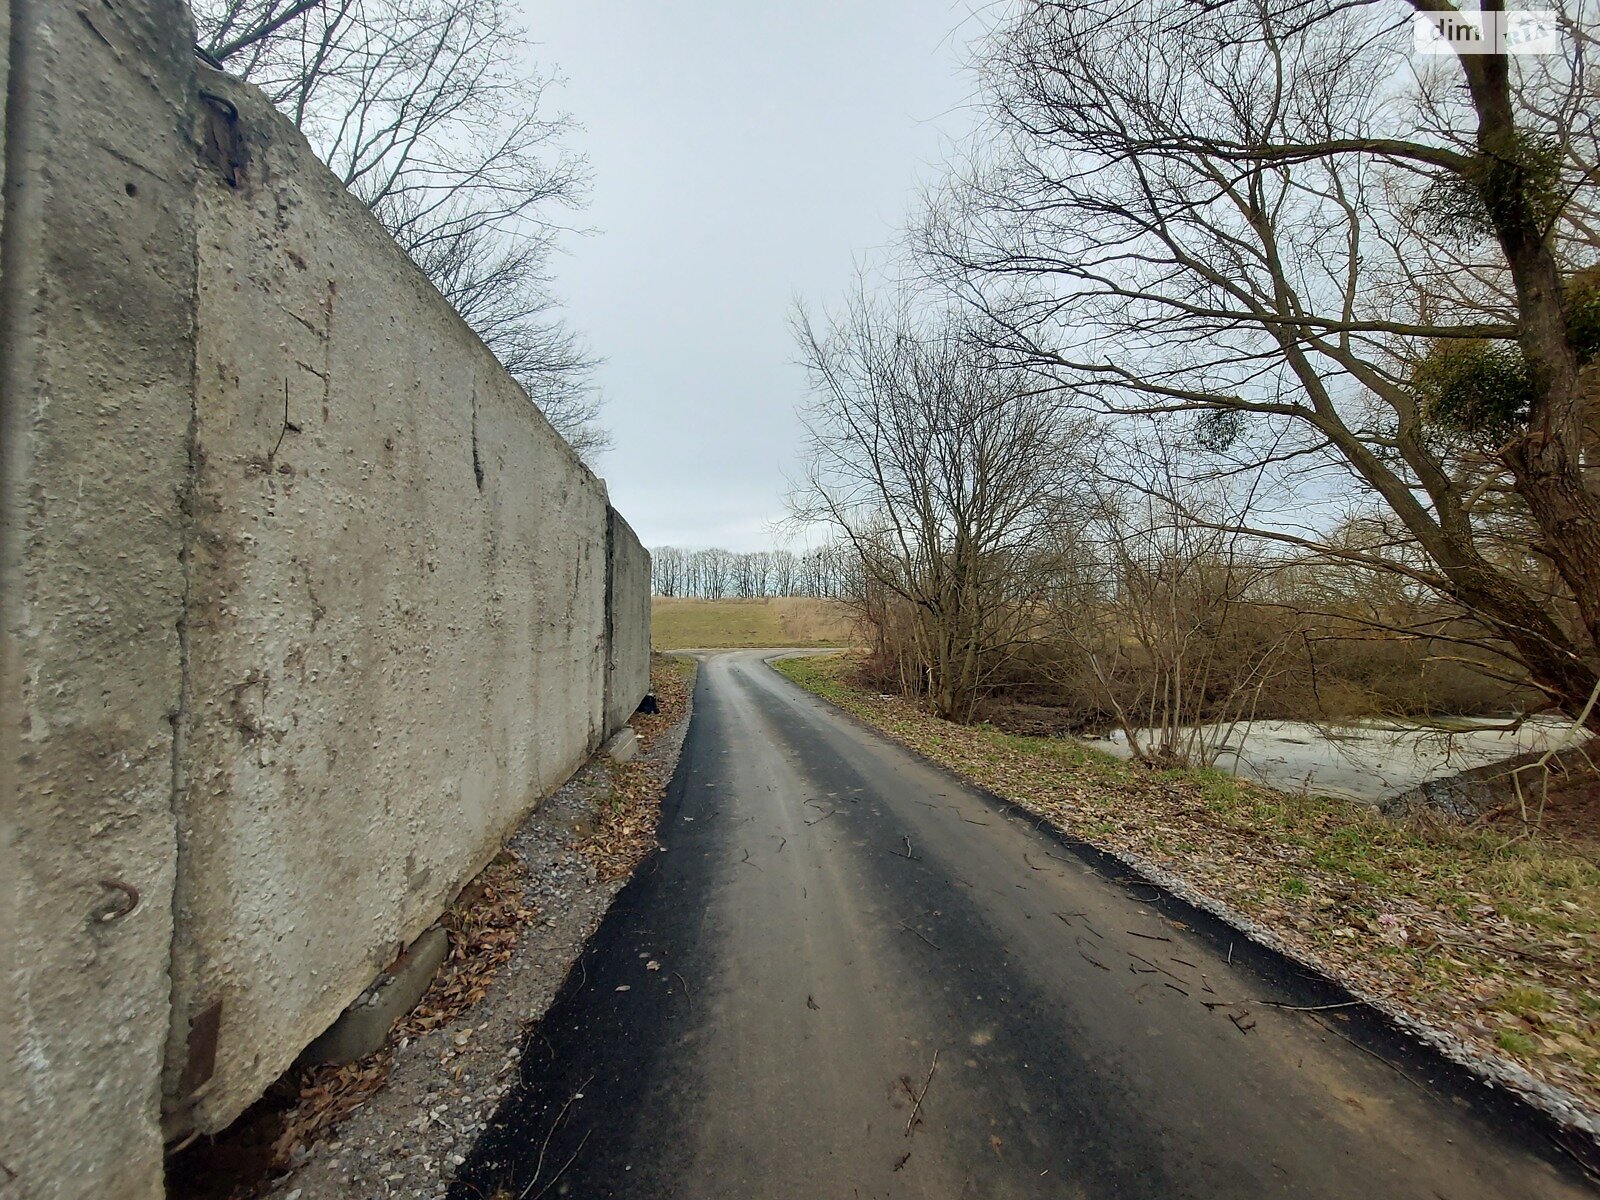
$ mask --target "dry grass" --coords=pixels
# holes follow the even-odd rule
[[[1592,845],[1497,828],[1390,822],[1364,804],[1280,793],[1214,771],[1154,770],[1112,759],[1066,739],[1013,736],[985,726],[966,727],[939,721],[905,700],[862,690],[845,655],[779,661],[783,673],[921,754],[1101,847],[1147,860],[1276,932],[1283,940],[1346,981],[1455,1033],[1487,1054],[1509,1059],[1600,1110],[1600,868]]]
[[[654,646],[664,649],[687,648],[790,647],[844,646],[853,642],[849,611],[840,602],[806,598],[774,598],[743,600],[710,600],[656,597],[652,607],[652,637]]]

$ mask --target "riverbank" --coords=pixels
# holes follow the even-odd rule
[[[1345,797],[1377,804],[1422,783],[1501,761],[1529,751],[1543,751],[1564,745],[1572,732],[1570,722],[1540,716],[1513,726],[1509,719],[1450,718],[1431,723],[1420,721],[1374,720],[1342,725],[1327,725],[1301,721],[1261,720],[1231,729],[1203,728],[1227,734],[1213,739],[1221,744],[1214,765],[1270,788]],[[1089,742],[1090,747],[1124,760],[1132,757],[1125,736],[1119,732]]]

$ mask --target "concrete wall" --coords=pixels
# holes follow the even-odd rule
[[[169,0],[6,0],[5,175],[0,497],[0,959],[1,963],[0,1196],[159,1196],[163,1133],[219,1130],[258,1095],[493,854],[502,835],[582,760],[647,687],[648,558],[588,471],[426,281],[257,93],[192,62],[187,13]]]
[[[187,486],[193,374],[194,167],[188,134],[192,78],[187,14],[163,0],[11,0],[5,100],[5,193],[0,258],[0,784],[0,1197],[146,1197],[160,1192],[161,1160],[156,1089],[167,1025],[174,857],[173,724],[182,696],[183,496]]]
[[[615,732],[626,722],[649,687],[649,675],[651,600],[650,596],[651,558],[631,527],[617,511],[608,509],[608,650],[605,681],[605,735]]]
[[[359,202],[349,196],[257,92],[202,68],[201,143],[235,147],[199,176],[196,537],[189,614],[192,696],[182,823],[167,1094],[172,1128],[220,1129],[257,1096],[494,853],[506,830],[579,764],[604,734],[607,637],[606,492]]]

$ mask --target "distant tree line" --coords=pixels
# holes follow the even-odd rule
[[[786,549],[738,552],[717,548],[691,550],[673,546],[657,547],[652,552],[652,590],[656,596],[713,599],[749,599],[767,597],[803,597],[837,599],[859,592],[859,561],[847,546],[831,543],[823,547],[798,553]]]

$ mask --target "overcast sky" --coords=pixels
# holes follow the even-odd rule
[[[831,303],[847,290],[855,262],[891,244],[922,183],[936,177],[949,143],[970,127],[970,78],[961,70],[975,26],[966,4],[942,0],[679,0],[521,0],[536,61],[566,77],[557,99],[583,127],[571,139],[593,165],[593,198],[582,220],[599,232],[568,240],[557,283],[573,322],[607,361],[599,373],[616,446],[599,463],[614,502],[648,544],[754,549],[772,545],[769,524],[783,515],[783,475],[795,463],[795,405],[805,390],[787,325],[793,302]]]

